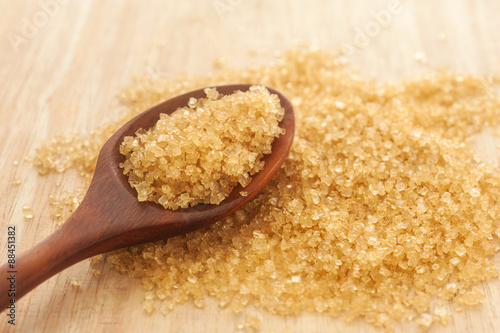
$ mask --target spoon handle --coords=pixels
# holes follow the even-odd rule
[[[63,225],[60,229],[36,246],[17,258],[12,268],[8,262],[0,267],[0,312],[6,309],[12,302],[16,302],[29,291],[60,271],[82,260],[98,254],[124,247],[157,239],[170,237],[192,229],[190,220],[178,217],[179,213],[174,211],[168,212],[163,209],[154,208],[148,204],[139,205],[136,197],[128,192],[120,189],[125,187],[118,182],[113,168],[105,154],[104,158],[98,163],[94,177],[85,197],[77,209]],[[198,221],[202,219],[197,213],[189,214]],[[206,218],[206,221],[216,220],[220,217],[216,216]],[[144,224],[144,215],[153,221]],[[151,211],[158,212],[154,216]]]
[[[75,212],[63,226],[53,234],[43,241],[20,256],[16,258],[13,265],[6,263],[0,267],[0,271],[3,277],[0,283],[0,309],[3,310],[9,307],[13,302],[17,307],[16,302],[23,296],[31,290],[52,276],[77,262],[93,255],[94,249],[90,248],[85,248],[87,244],[92,244],[89,239],[91,233],[82,230],[78,233],[70,232],[73,224],[79,215]]]

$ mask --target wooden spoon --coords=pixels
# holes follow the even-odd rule
[[[263,170],[253,176],[250,184],[244,190],[249,194],[242,197],[239,193],[243,188],[238,185],[225,200],[218,205],[201,204],[185,209],[167,210],[158,204],[150,202],[138,202],[136,191],[129,186],[128,181],[119,165],[126,158],[119,153],[119,147],[125,136],[134,135],[139,128],[150,128],[157,122],[160,113],[171,113],[180,107],[185,107],[191,97],[198,98],[206,97],[203,89],[190,92],[168,100],[140,114],[120,128],[105,144],[101,150],[94,175],[87,193],[79,207],[57,231],[45,240],[16,259],[13,267],[8,263],[0,267],[0,271],[3,277],[0,284],[0,312],[47,279],[64,269],[86,258],[109,251],[141,243],[164,239],[207,226],[229,215],[256,196],[274,176],[287,156],[293,140],[295,123],[293,108],[288,99],[276,90],[268,88],[270,92],[277,95],[286,114],[279,125],[287,131],[273,141],[271,154],[264,156],[265,165]],[[228,95],[238,90],[247,91],[251,85],[241,84],[220,86],[216,87],[221,94]],[[13,288],[14,294],[8,293]],[[11,284],[15,279],[15,286]]]

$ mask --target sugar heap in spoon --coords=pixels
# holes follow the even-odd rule
[[[121,154],[126,155],[126,161],[120,165],[129,179],[130,185],[137,190],[139,201],[153,201],[169,209],[186,208],[200,203],[211,204],[218,204],[225,199],[238,183],[244,188],[250,183],[252,175],[262,170],[264,166],[263,155],[271,153],[271,144],[284,130],[278,126],[284,114],[278,97],[261,86],[252,86],[249,91],[220,96],[216,89],[205,88],[207,98],[199,99],[191,98],[187,106],[177,110],[170,115],[162,114],[154,127],[147,130],[141,129],[136,132],[136,136],[126,136],[120,148]],[[242,190],[240,195],[247,195]]]

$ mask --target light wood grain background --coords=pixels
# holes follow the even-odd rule
[[[364,29],[375,21],[372,12],[389,9],[391,0],[363,1],[212,0],[186,1],[53,0],[25,1],[0,0],[0,217],[0,261],[6,262],[6,225],[16,225],[18,250],[22,252],[52,233],[56,227],[48,216],[48,195],[78,186],[79,179],[70,174],[41,177],[23,158],[33,152],[38,140],[77,129],[86,131],[102,123],[103,119],[115,117],[120,108],[114,106],[116,93],[136,75],[173,77],[180,72],[205,74],[212,70],[213,59],[223,55],[231,67],[242,67],[252,63],[261,64],[272,60],[275,51],[284,50],[305,41],[326,49],[332,49],[340,43],[355,45],[358,29]],[[305,314],[295,317],[277,317],[256,309],[249,309],[240,316],[209,302],[206,309],[200,311],[187,303],[165,317],[158,313],[150,316],[143,313],[141,306],[143,295],[140,281],[122,276],[105,266],[99,279],[91,274],[88,262],[82,262],[45,282],[18,303],[16,328],[9,326],[4,312],[0,316],[0,332],[231,332],[247,313],[263,319],[262,331],[319,332],[378,332],[361,320],[347,325],[340,319],[332,319],[325,315]],[[432,0],[400,1],[401,11],[391,16],[388,24],[362,45],[355,46],[348,58],[352,68],[364,76],[384,80],[405,77],[426,71],[428,67],[415,60],[415,54],[422,51],[431,67],[446,66],[458,71],[487,74],[500,70],[500,1]],[[433,325],[431,332],[498,332],[500,325],[500,282],[496,280],[480,285],[487,297],[484,305],[473,307],[454,315],[448,326]],[[482,138],[479,146],[484,156],[498,156],[491,139]],[[23,218],[21,208],[24,203],[31,203],[36,217],[29,222]],[[407,332],[418,331],[404,322],[397,330]],[[69,285],[72,278],[82,279],[82,289]],[[10,186],[15,175],[24,179],[19,187]],[[19,166],[12,165],[14,160],[21,161]],[[30,31],[27,21],[34,25]],[[495,262],[500,266],[498,254]]]

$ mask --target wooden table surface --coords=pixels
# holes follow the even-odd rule
[[[430,67],[446,66],[458,71],[485,74],[500,70],[500,1],[439,0],[402,1],[392,0],[368,1],[206,0],[192,1],[44,0],[22,1],[0,0],[0,164],[2,176],[0,180],[0,261],[6,262],[7,225],[15,225],[18,253],[31,247],[57,229],[48,214],[48,195],[77,187],[81,181],[71,173],[41,177],[23,158],[33,152],[38,140],[77,129],[87,131],[102,123],[103,119],[117,117],[116,93],[130,82],[135,74],[153,77],[173,77],[180,72],[204,74],[212,70],[213,59],[224,55],[230,67],[240,67],[254,63],[261,64],[271,60],[275,51],[284,50],[305,41],[330,51],[342,42],[352,51],[347,57],[352,67],[365,76],[386,80],[426,72],[427,67],[415,59],[415,55],[425,56]],[[165,317],[161,314],[145,315],[141,307],[143,293],[140,281],[123,276],[104,265],[101,277],[91,275],[88,261],[83,261],[50,279],[18,302],[15,327],[8,325],[5,313],[0,316],[0,332],[231,332],[247,313],[263,319],[262,332],[379,332],[361,320],[350,324],[324,315],[311,314],[282,318],[251,308],[237,316],[211,302],[202,311],[187,303]],[[455,314],[447,326],[434,325],[430,332],[498,332],[500,328],[500,280],[493,280],[479,286],[487,294],[484,304]],[[499,156],[491,140],[483,138],[479,146],[484,156]],[[36,217],[30,221],[24,219],[21,206],[26,203],[32,205]],[[384,21],[377,22],[374,14],[384,10],[392,14]],[[419,331],[404,322],[397,330],[407,332]],[[363,38],[358,31],[373,28],[372,37]],[[11,179],[16,176],[23,178],[21,186],[11,186]],[[82,288],[76,288],[69,283],[75,278],[82,279]],[[500,258],[497,254],[495,261],[500,267]]]

